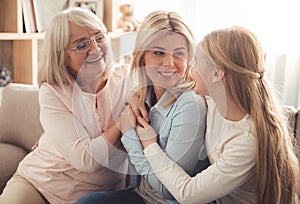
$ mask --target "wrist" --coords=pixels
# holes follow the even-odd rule
[[[151,139],[149,140],[141,140],[142,145],[144,149],[148,147],[150,145],[157,142],[156,141],[156,140]]]

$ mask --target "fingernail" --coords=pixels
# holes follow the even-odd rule
[[[127,102],[125,102],[125,106],[128,106],[130,104]]]

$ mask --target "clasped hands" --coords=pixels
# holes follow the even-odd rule
[[[138,136],[143,147],[145,148],[149,145],[156,142],[157,140],[157,135],[153,128],[150,125],[148,121],[148,115],[146,109],[142,106],[135,103],[132,107],[128,102],[125,102],[125,107],[123,111],[117,121],[119,128],[123,134],[129,130],[131,129],[135,129]]]

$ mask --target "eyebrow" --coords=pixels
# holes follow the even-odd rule
[[[75,40],[70,44],[74,45],[76,43],[80,42],[84,40],[85,40],[89,39],[85,37],[81,37]],[[103,33],[100,31],[95,31],[93,35],[94,36],[100,34],[102,34],[104,37],[104,33]]]
[[[155,46],[150,49],[153,49],[166,50],[165,48],[159,46]],[[180,48],[175,48],[174,51],[183,50],[187,49],[184,47],[178,47]]]

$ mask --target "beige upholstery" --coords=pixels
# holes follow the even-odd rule
[[[283,110],[284,110],[285,114],[286,115],[289,122],[289,126],[291,127],[291,131],[293,132],[296,139],[295,142],[295,150],[299,160],[300,160],[300,108],[296,109],[292,106],[285,106]]]
[[[37,141],[43,131],[39,121],[38,89],[38,87],[27,85],[11,83],[4,88],[2,94],[2,101],[0,109],[0,183],[0,194],[8,179],[12,176],[16,169],[18,164],[21,160],[30,150],[35,141]],[[290,106],[285,106],[284,110],[289,122],[289,124],[294,132],[297,140],[296,145],[296,150],[299,149],[297,144],[300,144],[300,108],[296,109]],[[298,158],[300,158],[300,154],[298,154]]]
[[[3,88],[2,95],[2,100],[0,108],[0,183],[0,193],[8,180],[15,171],[19,162],[30,150],[35,141],[40,137],[43,131],[39,121],[38,89],[38,87],[27,85],[12,83]]]

